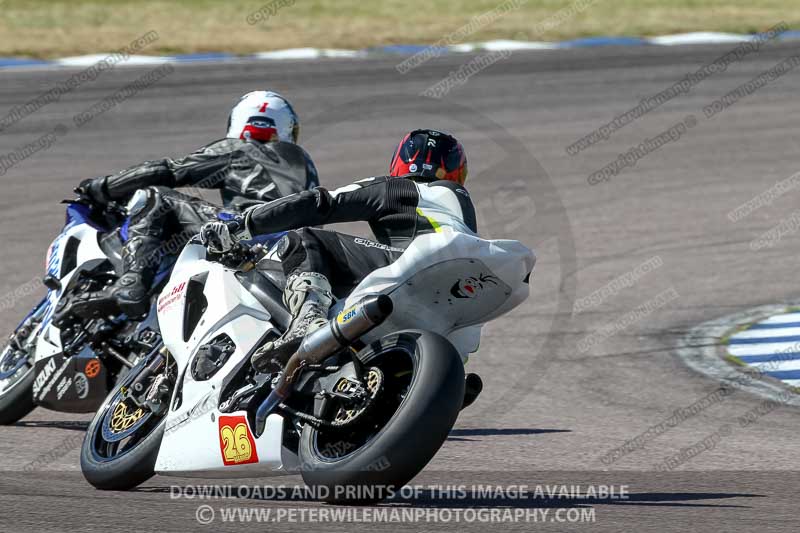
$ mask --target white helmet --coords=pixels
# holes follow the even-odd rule
[[[263,142],[282,141],[297,143],[299,135],[299,120],[290,103],[279,94],[271,91],[255,91],[244,95],[229,114],[227,137],[245,140],[255,140]]]

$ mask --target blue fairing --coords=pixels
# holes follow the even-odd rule
[[[35,306],[32,309],[21,321],[15,330],[15,331],[19,329],[30,317],[38,311],[45,305],[49,305],[49,300],[45,297]]]
[[[130,218],[127,218],[124,223],[120,229],[120,236],[123,242],[127,242],[129,237]]]
[[[66,211],[66,224],[65,229],[80,224],[86,224],[99,231],[107,231],[106,228],[101,227],[91,220],[90,215],[90,208],[82,204],[72,202],[68,204]]]
[[[85,224],[95,229],[100,232],[105,232],[108,230],[101,227],[90,219],[90,208],[83,204],[74,202],[69,202],[66,209],[66,216],[65,225],[58,237],[51,243],[50,255],[47,266],[47,275],[59,279],[61,276],[61,263],[58,250],[61,245],[68,230],[78,225]],[[30,316],[44,307],[45,309],[42,321],[45,326],[52,317],[54,309],[52,305],[51,294],[55,291],[49,290],[47,295],[23,320],[21,324],[25,322]]]
[[[270,248],[282,238],[288,232],[278,232],[278,233],[259,235],[255,236],[251,239],[243,242],[250,245],[259,244],[263,244],[266,248]]]
[[[162,281],[165,277],[169,276],[177,258],[174,256],[165,256],[162,260],[155,278],[153,285],[156,285]]]

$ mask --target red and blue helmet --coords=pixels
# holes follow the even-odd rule
[[[467,164],[465,152],[460,142],[451,135],[435,130],[420,129],[408,133],[400,143],[391,160],[389,170],[390,176],[411,178],[420,181],[448,180],[463,185],[467,177]]]

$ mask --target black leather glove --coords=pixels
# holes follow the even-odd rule
[[[75,192],[89,198],[94,203],[100,206],[106,206],[111,200],[108,195],[106,183],[107,176],[83,180],[75,190]]]

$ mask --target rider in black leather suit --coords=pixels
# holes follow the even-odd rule
[[[252,364],[258,371],[271,366],[273,359],[281,365],[294,353],[305,336],[326,324],[333,296],[343,298],[368,274],[397,260],[412,241],[421,235],[441,231],[442,227],[469,234],[477,234],[477,224],[473,203],[463,184],[467,176],[466,156],[462,145],[453,137],[437,130],[413,130],[401,141],[391,162],[389,176],[368,178],[333,191],[317,188],[254,207],[232,220],[208,222],[202,230],[201,237],[211,252],[223,253],[231,249],[237,240],[289,230],[276,249],[286,276],[284,301],[293,318],[290,328],[278,339],[268,342],[253,355]],[[377,241],[308,226],[363,221],[369,222]]]
[[[245,95],[232,111],[229,121],[228,138],[214,142],[183,158],[150,161],[111,176],[84,181],[79,189],[99,204],[130,199],[128,206],[127,238],[122,255],[124,272],[117,282],[103,290],[81,296],[58,314],[63,316],[69,313],[88,318],[106,316],[122,311],[131,318],[139,318],[150,309],[150,290],[163,256],[182,247],[208,221],[227,218],[253,205],[281,198],[319,185],[316,169],[308,154],[296,144],[299,128],[297,118],[288,101],[273,92],[257,91]],[[220,189],[225,209],[195,197],[175,191],[176,187]]]

